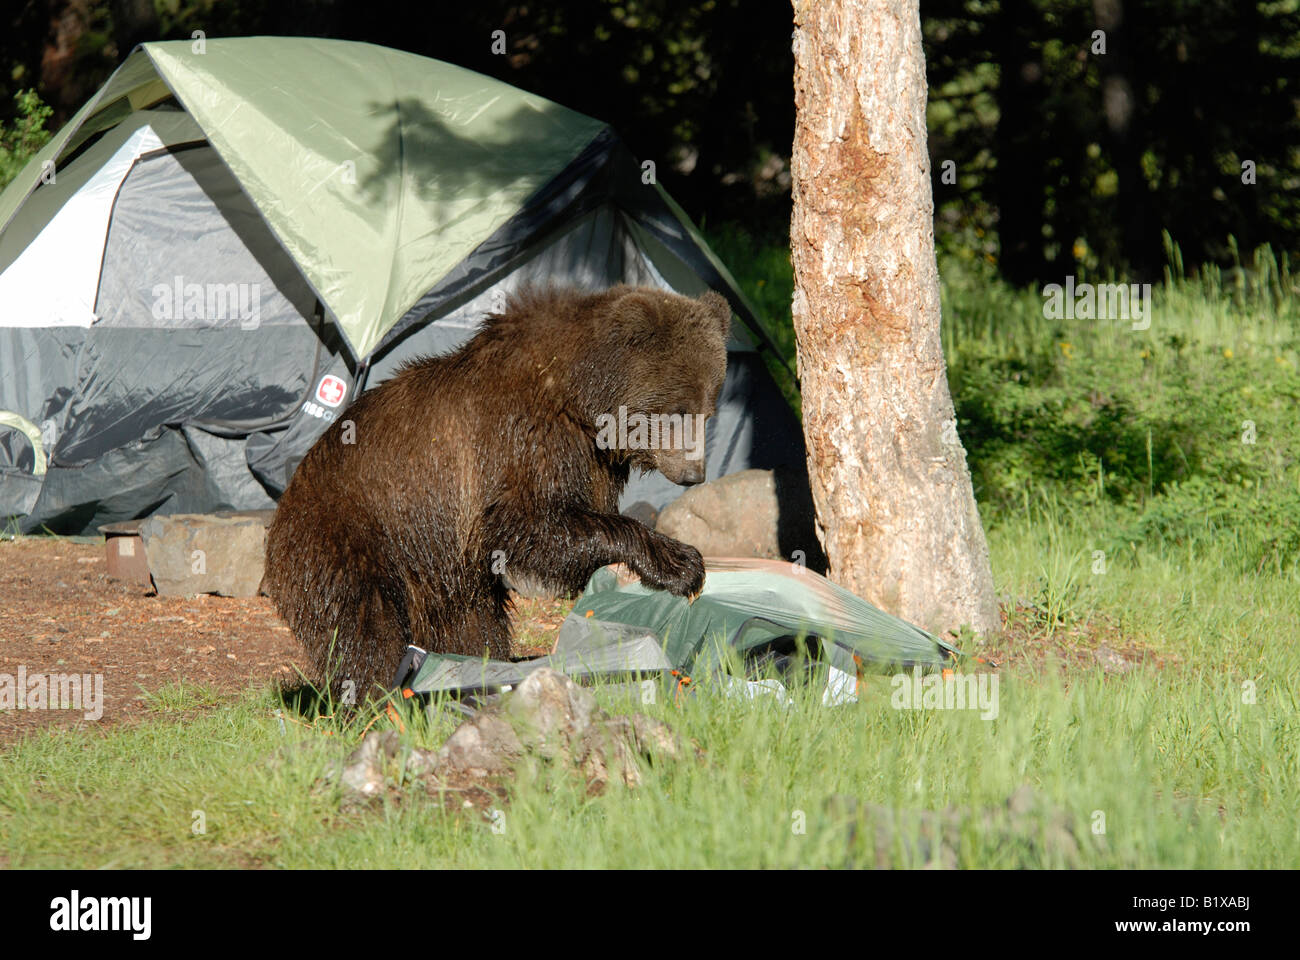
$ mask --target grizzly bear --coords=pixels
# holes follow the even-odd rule
[[[580,591],[598,567],[622,561],[650,587],[691,598],[703,588],[704,568],[699,551],[618,513],[618,502],[631,468],[660,471],[675,484],[688,485],[704,481],[704,420],[713,415],[724,376],[731,311],[724,297],[710,291],[696,300],[654,289],[622,286],[593,294],[567,290],[527,291],[517,296],[456,352],[407,362],[392,379],[366,392],[320,437],[294,472],[268,531],[264,586],[320,674],[337,693],[374,694],[388,687],[408,644],[434,652],[505,658],[509,656],[509,582],[548,585],[555,593]]]

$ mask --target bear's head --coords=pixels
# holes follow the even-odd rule
[[[617,435],[605,430],[604,437],[624,452],[629,463],[644,471],[658,470],[674,483],[688,485],[705,481],[705,422],[714,415],[726,370],[726,348],[732,310],[724,298],[712,290],[694,299],[650,288],[616,288],[602,328],[621,366],[615,398],[599,420],[602,428],[615,427]]]

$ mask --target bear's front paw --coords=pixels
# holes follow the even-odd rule
[[[675,595],[694,599],[702,591],[705,573],[703,559],[700,553],[695,547],[668,538],[656,543],[652,551],[650,564],[641,566],[638,571],[644,584],[653,588],[665,590]]]

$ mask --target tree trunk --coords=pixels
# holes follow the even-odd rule
[[[918,0],[795,0],[795,88],[797,115],[792,163],[794,206],[791,237],[796,286],[793,305],[809,472],[822,542],[834,580],[881,607],[936,633],[969,626],[982,635],[1000,626],[987,551],[964,453],[958,440],[939,333],[940,313],[926,129],[926,89]]]

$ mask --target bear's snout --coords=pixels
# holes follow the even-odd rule
[[[706,480],[706,470],[703,460],[697,461],[687,461],[685,467],[678,476],[668,478],[680,486],[691,486],[699,484]]]

